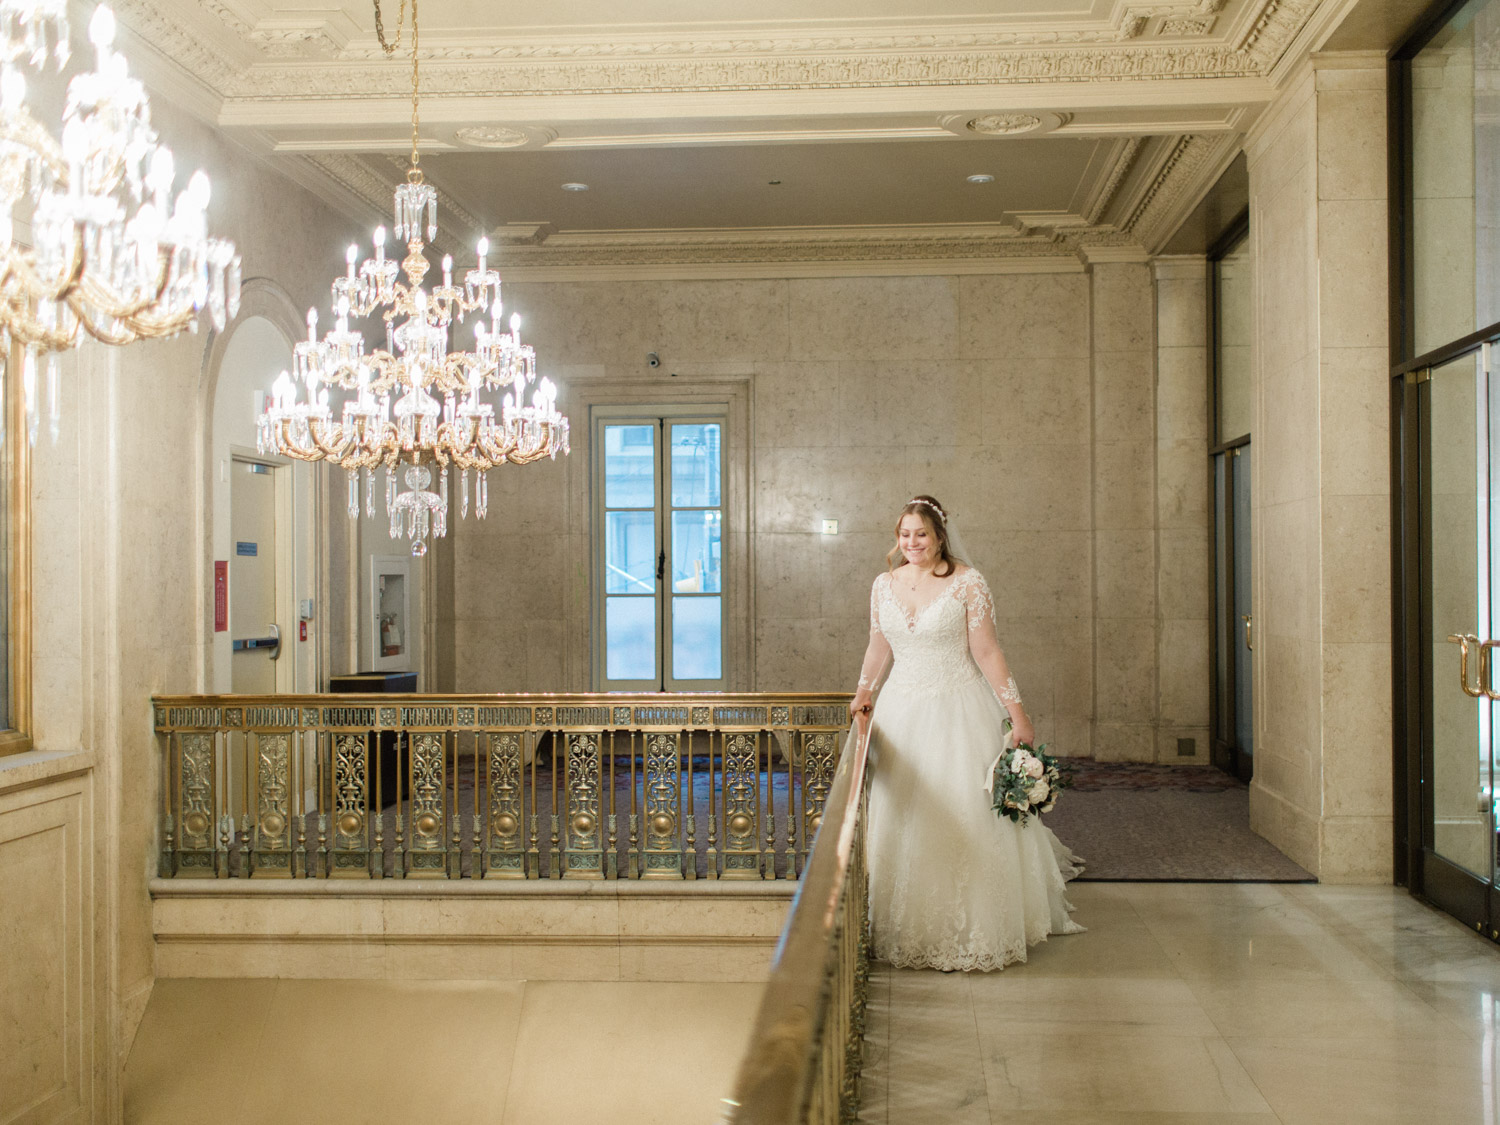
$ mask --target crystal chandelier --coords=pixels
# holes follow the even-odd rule
[[[197,315],[206,306],[217,329],[238,311],[241,265],[233,243],[207,236],[208,177],[198,170],[174,197],[175,161],[151,127],[147,93],[113,46],[116,19],[108,6],[97,7],[87,30],[95,52],[95,70],[75,74],[68,82],[59,140],[30,111],[23,67],[44,72],[50,57],[59,73],[69,58],[67,0],[0,0],[0,241],[0,346],[21,345],[25,350],[23,383],[32,440],[36,430],[36,364],[46,354],[55,436],[57,392],[55,354],[78,345],[81,331],[107,344],[120,345],[197,329]],[[32,203],[30,247],[15,242],[12,219],[23,196]]]
[[[442,284],[428,291],[422,284],[430,267],[423,250],[436,233],[436,189],[424,182],[418,151],[418,39],[415,0],[412,4],[412,152],[407,181],[395,189],[393,234],[408,252],[400,262],[385,256],[386,228],[374,231],[374,256],[360,263],[358,246],[348,248],[346,273],[331,284],[334,327],[318,340],[316,309],[308,312],[308,339],[295,345],[292,372],[282,371],[258,423],[259,450],[307,461],[325,460],[348,471],[348,515],[358,518],[363,477],[365,514],[374,515],[377,467],[384,467],[384,490],[391,537],[407,536],[414,556],[426,554],[428,536],[446,536],[450,466],[459,472],[460,516],[467,516],[472,492],[477,517],[487,514],[487,471],[503,463],[520,465],[569,451],[569,422],[556,408],[556,387],[543,377],[524,405],[525,388],[537,382],[535,352],[520,342],[518,315],[502,327],[499,273],[487,266],[488,239],[478,241],[478,264],[455,286],[452,257],[444,256]],[[349,322],[379,312],[385,323],[385,347],[367,352],[363,334]],[[450,351],[450,331],[477,311],[472,351]],[[330,405],[330,387],[345,393],[339,420]],[[382,47],[390,54],[400,43],[387,44],[376,0],[376,22]],[[510,387],[498,409],[486,399]]]

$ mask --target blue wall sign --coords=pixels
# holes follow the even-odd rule
[[[239,556],[251,556],[253,557],[258,555],[258,544],[255,542],[245,542],[241,541],[236,543],[236,554]]]

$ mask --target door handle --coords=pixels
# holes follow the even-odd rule
[[[1454,634],[1447,637],[1448,642],[1458,644],[1460,648],[1460,686],[1464,693],[1473,698],[1479,698],[1485,695],[1484,677],[1489,665],[1488,647],[1481,644],[1480,638],[1472,634]],[[1469,644],[1480,646],[1480,677],[1479,686],[1473,688],[1469,687]]]
[[[270,650],[270,659],[275,660],[279,659],[281,644],[281,636],[279,626],[273,623],[267,626],[271,630],[272,636],[240,639],[233,639],[232,644],[232,652]]]
[[[1240,615],[1244,625],[1244,638],[1247,650],[1253,652],[1252,615]]]
[[[665,565],[665,552],[663,549],[659,554],[656,574],[656,578],[658,582],[662,581],[664,577]]]
[[[1492,682],[1493,678],[1493,664],[1492,649],[1500,647],[1500,640],[1489,639],[1481,642],[1480,651],[1479,687],[1484,696],[1492,701],[1500,700],[1500,692],[1495,689]]]

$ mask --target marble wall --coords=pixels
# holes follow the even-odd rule
[[[83,972],[68,971],[73,946],[32,949],[36,956],[5,965],[4,992],[24,999],[39,988],[68,1002],[24,1007],[19,1054],[8,1038],[0,1047],[11,1065],[53,1066],[59,1041],[65,1046],[78,1120],[111,1120],[118,1113],[118,1076],[155,976],[148,877],[153,874],[161,758],[148,713],[151,694],[205,690],[212,630],[210,461],[204,436],[211,429],[214,337],[197,334],[120,349],[89,345],[62,358],[62,424],[55,442],[43,427],[34,452],[34,753],[0,759],[0,841],[14,837],[26,808],[71,808],[78,822],[65,839],[80,855],[0,844],[0,888],[7,918],[60,916],[66,926],[82,926]],[[246,279],[271,278],[294,308],[326,300],[326,283],[353,226],[206,126],[165,104],[153,105],[153,123],[171,143],[181,168],[205,167],[213,179],[212,229],[239,243]],[[7,1119],[20,1090],[0,1068],[0,1117]],[[19,899],[7,893],[14,884],[26,889]]]
[[[1385,116],[1385,73],[1383,56],[1323,55],[1301,73],[1253,131],[1248,143],[1255,290],[1256,404],[1253,476],[1256,750],[1251,824],[1296,860],[1328,881],[1387,881],[1391,873],[1391,688]]]
[[[1134,760],[1177,759],[1177,739],[1206,731],[1206,688],[1179,670],[1207,653],[1207,615],[1200,605],[1173,604],[1165,641],[1158,602],[1158,442],[1179,453],[1196,441],[1202,471],[1203,380],[1182,372],[1171,395],[1157,396],[1155,281],[1143,258],[1017,265],[1022,271],[987,275],[511,284],[506,292],[573,419],[573,454],[562,462],[494,472],[488,520],[458,523],[450,533],[453,608],[449,650],[436,660],[456,691],[589,689],[588,430],[586,405],[614,387],[620,398],[667,402],[750,391],[747,510],[727,514],[748,533],[743,565],[753,568],[746,616],[731,623],[753,650],[733,688],[850,690],[867,640],[869,582],[884,564],[899,503],[916,492],[931,492],[946,504],[996,594],[1002,639],[1042,735],[1071,752]],[[1178,540],[1192,519],[1206,542],[1206,509],[1173,462],[1164,557],[1191,569]],[[1204,332],[1201,284],[1196,307],[1184,289],[1175,316]],[[1175,671],[1159,677],[1157,652],[1168,652]],[[838,519],[838,535],[820,534],[823,519]],[[645,365],[648,351],[663,360],[656,374]],[[1197,709],[1181,698],[1195,690],[1204,696]]]

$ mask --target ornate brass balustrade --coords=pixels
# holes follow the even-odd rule
[[[826,801],[826,814],[783,932],[750,1042],[741,1063],[723,1121],[737,1125],[846,1125],[857,1119],[869,962],[864,831],[865,792],[870,734],[868,718],[861,716],[846,740]]]
[[[716,694],[179,696],[154,699],[154,724],[163,753],[159,874],[178,878],[796,879],[803,869],[834,783],[841,734],[847,727],[847,694]]]

